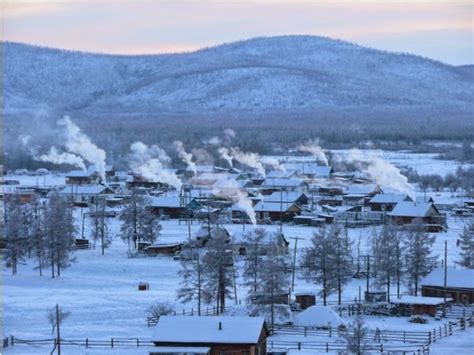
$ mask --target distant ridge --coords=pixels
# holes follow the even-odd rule
[[[323,110],[348,110],[352,108],[392,112],[414,109],[428,111],[442,109],[454,109],[464,113],[471,111],[474,89],[473,66],[452,66],[419,56],[381,51],[338,40],[312,36],[278,36],[258,38],[224,44],[187,53],[152,55],[110,55],[68,51],[9,42],[2,43],[4,75],[4,110],[7,115],[43,109],[80,116],[87,113],[96,116],[118,113],[122,116],[147,116],[158,112],[174,115],[197,112],[218,113],[236,112],[249,116],[276,112],[305,113]]]

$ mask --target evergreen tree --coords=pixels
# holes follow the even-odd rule
[[[4,256],[7,267],[11,267],[13,276],[17,274],[17,269],[18,265],[26,255],[29,245],[27,226],[25,223],[25,206],[22,206],[19,195],[17,194],[8,197],[5,201],[5,252]]]
[[[263,255],[264,251],[262,245],[262,243],[266,236],[266,231],[262,228],[258,228],[253,231],[246,233],[245,237],[246,253],[243,275],[245,281],[245,285],[249,287],[249,294],[257,292],[259,287],[259,277],[262,270]]]
[[[73,217],[71,204],[65,199],[60,196],[57,192],[53,192],[49,197],[48,203],[45,209],[44,215],[45,225],[45,237],[46,249],[44,262],[46,266],[50,266],[52,278],[61,274],[61,270],[68,267],[75,259],[70,256],[74,245],[74,235],[76,230]]]
[[[458,240],[458,244],[460,251],[459,253],[460,259],[457,263],[461,266],[472,269],[474,269],[474,222],[470,222],[469,224],[464,227],[463,231],[460,235],[460,239]]]
[[[419,221],[415,221],[409,228],[405,236],[404,245],[406,262],[407,284],[411,292],[416,296],[418,295],[418,287],[420,280],[432,270],[436,258],[431,255],[433,245],[435,241],[435,236],[430,236],[425,230],[425,226]]]
[[[92,238],[94,242],[94,249],[97,241],[101,242],[100,243],[102,256],[105,254],[105,249],[110,245],[111,241],[109,233],[109,228],[107,220],[105,216],[105,200],[98,200],[95,206],[91,210],[92,221],[91,225],[92,229]]]
[[[330,273],[335,280],[338,294],[338,304],[340,305],[342,301],[342,292],[343,286],[347,284],[352,278],[352,260],[351,245],[342,230],[338,225],[333,225],[329,232],[329,237],[333,245],[333,254],[329,255],[331,262]]]
[[[193,300],[197,301],[198,309],[198,316],[201,316],[201,311],[203,299],[203,267],[202,256],[201,256],[198,248],[191,248],[183,250],[183,255],[191,257],[188,259],[183,259],[181,262],[181,269],[178,274],[182,277],[182,285],[177,292],[177,297],[181,302],[186,303]]]
[[[203,294],[203,300],[207,303],[216,302],[218,312],[224,312],[226,299],[230,297],[231,290],[233,283],[233,260],[232,247],[229,242],[227,234],[221,229],[216,229],[214,236],[206,245],[207,250],[202,260],[202,266],[204,283]]]
[[[121,229],[121,236],[123,240],[127,241],[130,250],[131,244],[136,250],[140,241],[146,241],[151,243],[155,242],[161,229],[158,219],[147,209],[149,202],[147,198],[138,194],[136,190],[133,190],[130,201],[126,207],[122,211],[120,218],[122,222]]]
[[[399,295],[402,262],[402,252],[401,239],[395,227],[390,224],[386,224],[383,229],[381,235],[374,239],[372,245],[372,253],[374,257],[374,261],[377,272],[375,278],[375,285],[379,287],[386,287],[388,300],[390,302],[390,286],[396,282],[397,286],[397,293]]]
[[[286,271],[287,267],[286,257],[279,250],[276,241],[273,241],[268,247],[267,255],[264,257],[261,268],[261,271],[258,275],[258,285],[262,294],[270,297],[270,304],[271,324],[272,330],[275,322],[275,302],[279,295],[287,293],[290,287],[289,276]]]
[[[331,268],[333,267],[331,257],[334,253],[334,244],[329,236],[326,228],[323,228],[314,233],[311,241],[313,245],[305,249],[302,259],[301,264],[303,268],[303,274],[306,279],[316,284],[322,284],[322,289],[319,295],[322,295],[324,304],[326,307],[327,297],[335,290],[337,285],[334,281]]]

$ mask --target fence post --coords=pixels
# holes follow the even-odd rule
[[[380,352],[383,353],[383,343],[380,343]]]
[[[433,342],[436,342],[436,328],[434,328],[433,331]]]
[[[139,338],[137,338],[137,347],[141,346],[140,345],[139,342]]]
[[[444,327],[445,333],[445,337],[447,337],[448,336],[447,325],[445,322]]]
[[[114,348],[114,340],[115,339],[111,338],[111,348]]]
[[[403,343],[406,343],[406,333],[407,332],[403,331]]]
[[[88,347],[88,338],[86,338],[85,345],[87,349]]]
[[[307,328],[308,327],[304,326],[304,337],[308,336],[307,335]]]
[[[185,315],[185,309],[183,307],[182,313],[184,317]]]
[[[191,316],[195,315],[193,314],[194,312],[192,307],[191,310]]]
[[[301,342],[298,342],[298,349],[300,352],[301,348]]]
[[[330,343],[326,342],[326,353],[330,352],[329,351],[329,344]]]
[[[431,344],[431,332],[429,332],[428,337],[428,344]]]
[[[460,325],[462,330],[465,330],[465,320],[466,319],[462,318],[460,320]]]
[[[11,339],[11,345],[14,346],[14,337],[12,334]]]
[[[329,337],[332,337],[332,327],[329,327]]]
[[[450,320],[448,324],[449,330],[449,335],[452,335],[452,324]]]

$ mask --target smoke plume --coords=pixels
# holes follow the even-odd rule
[[[72,122],[68,115],[62,119],[57,121],[57,124],[65,128],[65,148],[71,153],[81,156],[81,157],[94,165],[102,180],[105,182],[105,165],[106,155],[105,151],[99,148],[92,142],[88,136],[84,134],[76,124]]]
[[[155,145],[149,147],[145,144],[141,142],[136,142],[131,145],[129,159],[130,168],[136,173],[151,181],[164,183],[173,186],[177,189],[180,189],[182,184],[181,180],[177,177],[175,173],[165,169],[170,164],[171,160],[164,150]]]
[[[182,142],[177,140],[177,141],[172,142],[181,160],[187,165],[188,169],[192,171],[195,175],[196,173],[196,165],[192,160],[193,156],[191,153],[187,153],[184,148],[184,146]]]
[[[225,179],[216,183],[215,187],[212,192],[215,196],[227,198],[233,202],[245,212],[253,225],[256,225],[256,214],[252,202],[248,197],[247,192],[243,191],[235,180]]]
[[[225,160],[229,165],[232,169],[233,165],[233,159],[231,155],[230,154],[229,149],[226,148],[226,147],[222,147],[218,149],[218,152],[221,158]]]
[[[317,159],[325,165],[327,166],[328,164],[328,160],[326,155],[322,149],[319,145],[319,141],[318,139],[314,139],[314,140],[307,141],[307,142],[298,146],[297,149],[302,152],[306,152],[311,154]]]
[[[414,196],[414,189],[412,185],[408,183],[408,178],[401,174],[399,169],[378,155],[377,154],[364,152],[358,149],[352,149],[349,155],[346,159],[350,162],[356,164],[360,170],[364,171],[371,179],[381,186],[388,187],[400,192],[408,195],[413,198]]]
[[[233,147],[235,148],[231,148],[231,156],[237,161],[242,164],[255,169],[263,176],[265,176],[265,169],[261,161],[260,162],[260,157],[257,153],[249,152],[242,152],[239,148]]]
[[[34,159],[44,162],[49,162],[55,164],[67,164],[78,167],[85,171],[86,167],[83,160],[80,156],[70,153],[64,152],[60,152],[57,148],[53,146],[48,153],[38,156],[34,156]]]

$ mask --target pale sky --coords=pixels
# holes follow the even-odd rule
[[[2,39],[7,40],[70,49],[107,53],[134,54],[164,53],[188,51],[232,41],[255,37],[288,34],[301,34],[318,35],[347,40],[371,47],[401,52],[410,52],[457,65],[474,63],[473,31],[474,13],[474,1],[436,0],[415,1],[385,0],[372,1],[348,0],[341,2],[327,0],[273,1],[269,0],[243,1],[157,1],[65,0],[56,2],[40,0],[2,0]]]

